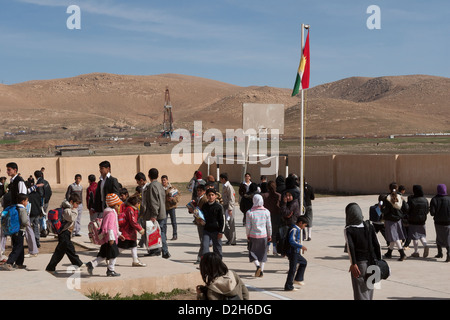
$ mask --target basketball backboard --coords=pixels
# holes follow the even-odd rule
[[[278,134],[284,134],[284,104],[269,104],[247,103],[243,103],[243,125],[242,129],[246,132],[247,130],[252,129],[259,133],[262,129],[269,133],[271,129],[275,129],[279,130]]]

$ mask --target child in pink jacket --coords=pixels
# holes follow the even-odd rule
[[[104,209],[103,213],[103,217],[101,225],[101,233],[105,235],[107,240],[100,248],[99,252],[96,259],[86,264],[89,274],[93,275],[93,269],[102,261],[106,259],[108,262],[106,275],[114,277],[120,276],[120,274],[114,271],[116,259],[119,254],[118,241],[121,236],[118,223],[118,211],[122,202],[117,194],[112,193],[107,195],[106,200],[107,208]]]

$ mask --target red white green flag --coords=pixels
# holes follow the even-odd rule
[[[300,89],[300,84],[302,89],[306,89],[309,88],[310,72],[310,57],[309,34],[309,30],[308,33],[304,49],[302,55],[297,75],[296,80],[292,94],[292,96],[294,96],[298,94]]]

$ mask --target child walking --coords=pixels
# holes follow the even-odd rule
[[[140,201],[141,201],[137,195],[132,195],[134,196],[129,197],[122,207],[122,211],[118,215],[119,231],[123,234],[119,238],[118,245],[120,254],[124,250],[129,249],[131,250],[132,260],[132,267],[143,267],[147,266],[138,259],[137,248],[137,232],[144,236],[145,230],[137,221],[139,212],[138,208]]]
[[[293,286],[295,285],[293,284],[304,285],[304,275],[307,265],[307,261],[300,253],[301,250],[303,252],[307,250],[307,248],[301,244],[301,236],[302,232],[307,226],[307,218],[304,216],[299,216],[293,226],[289,232],[289,236],[290,252],[288,253],[289,263],[289,269],[288,274],[284,288],[285,291],[299,290]]]
[[[28,203],[28,196],[24,194],[18,194],[17,199],[18,203],[17,206],[19,217],[20,227],[19,231],[11,235],[12,250],[6,262],[3,266],[3,270],[13,271],[17,268],[19,269],[23,269],[27,266],[23,265],[24,259],[24,247],[23,243],[25,231],[25,229],[29,222],[26,207]]]
[[[60,206],[64,209],[63,213],[63,217],[65,224],[62,230],[58,235],[58,243],[53,254],[49,263],[46,268],[47,272],[54,273],[57,265],[62,259],[66,254],[72,264],[76,266],[80,267],[84,264],[76,253],[75,248],[71,240],[71,236],[77,219],[78,213],[78,206],[81,200],[78,194],[72,193],[69,197],[68,201],[64,200]]]
[[[101,233],[106,237],[107,241],[101,245],[97,258],[91,261],[86,264],[87,270],[90,275],[93,275],[93,270],[98,264],[104,260],[108,260],[106,275],[109,277],[116,277],[121,275],[115,271],[115,265],[116,259],[119,254],[118,241],[121,234],[119,230],[118,219],[118,212],[122,202],[117,194],[111,193],[106,196],[106,202],[107,208],[104,209],[103,214],[103,218],[101,228]]]

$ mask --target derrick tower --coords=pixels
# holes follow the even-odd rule
[[[170,99],[170,95],[168,87],[167,86],[165,93],[164,115],[163,132],[163,136],[166,137],[170,137],[174,131],[173,122],[172,107]]]

